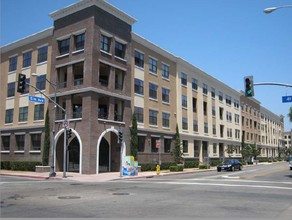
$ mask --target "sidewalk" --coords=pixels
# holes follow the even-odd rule
[[[68,180],[80,182],[101,182],[118,180],[125,179],[147,178],[151,178],[156,177],[168,175],[176,175],[190,173],[201,172],[205,172],[213,170],[215,170],[215,168],[207,169],[203,170],[203,169],[199,170],[198,168],[191,168],[189,169],[184,169],[184,171],[180,172],[170,172],[166,170],[161,171],[159,175],[157,175],[155,171],[139,172],[140,173],[136,176],[126,176],[120,177],[120,173],[118,172],[114,172],[95,174],[82,174],[70,172],[66,172],[66,176],[67,177],[63,178],[63,172],[57,172],[55,177],[49,177],[49,173],[47,172],[40,173],[27,171],[20,171],[4,170],[0,170],[0,176],[14,176],[21,177],[34,178],[46,180]]]

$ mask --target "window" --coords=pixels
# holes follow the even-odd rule
[[[213,135],[216,135],[216,125],[213,125]]]
[[[135,111],[136,116],[138,124],[139,123],[144,123],[144,109],[140,107],[135,107],[134,111]]]
[[[214,116],[216,116],[216,111],[215,106],[212,106],[212,116],[216,117]]]
[[[234,100],[234,107],[235,109],[239,109],[239,100],[235,99]]]
[[[145,148],[145,136],[138,136],[138,144],[137,148],[138,152],[144,152]]]
[[[32,145],[31,150],[36,151],[40,151],[41,149],[41,134],[31,134],[31,143]]]
[[[197,99],[193,97],[192,99],[192,103],[193,111],[195,114],[197,111]]]
[[[184,143],[182,143],[183,147],[183,153],[188,153],[188,141],[186,140],[181,141]]]
[[[10,123],[14,123],[13,122],[14,109],[7,109],[5,115],[5,122],[6,124]]]
[[[149,124],[152,125],[157,126],[157,119],[158,111],[153,110],[149,110]]]
[[[13,56],[15,57],[10,57],[9,60],[9,72],[14,71],[17,69],[17,56]]]
[[[108,52],[106,53],[110,53],[110,50],[111,38],[103,35],[101,35],[100,49],[103,51]]]
[[[15,135],[16,141],[16,150],[19,151],[24,151],[25,141],[25,135]]]
[[[75,38],[75,49],[78,50],[82,50],[84,49],[85,39],[85,33],[81,33],[83,34],[77,35],[73,38]]]
[[[1,144],[2,142],[1,147],[1,151],[9,151],[10,149],[10,136],[1,136],[2,141]]]
[[[208,131],[208,123],[204,123],[204,133],[206,133],[207,135]]]
[[[170,90],[166,88],[162,88],[162,102],[167,103],[169,103],[169,96]]]
[[[170,124],[170,119],[169,121],[170,117],[170,114],[168,113],[162,112],[162,127],[169,128]]]
[[[169,79],[169,66],[166,64],[162,63],[162,78]]]
[[[139,67],[144,68],[144,54],[136,50],[135,51],[135,66]]]
[[[182,129],[184,130],[188,130],[188,119],[184,117],[182,119]]]
[[[197,120],[193,120],[193,130],[194,132],[198,132],[198,121]]]
[[[8,83],[7,88],[7,97],[11,97],[15,96],[15,82],[10,82],[12,83]]]
[[[215,98],[215,88],[211,87],[211,97],[214,98]]]
[[[58,41],[58,43],[59,51],[60,55],[64,55],[69,53],[70,39],[68,39],[70,38]]]
[[[227,111],[226,112],[226,121],[228,122],[232,122],[232,113]]]
[[[206,95],[208,94],[208,85],[203,83],[203,94]]]
[[[207,116],[207,102],[203,102],[203,111],[205,116]]]
[[[123,59],[125,58],[126,45],[123,44],[116,41],[115,44],[115,56]]]
[[[156,146],[156,142],[160,140],[160,138],[158,137],[151,137],[151,152],[158,152],[158,148]]]
[[[226,103],[227,105],[231,105],[231,96],[227,95],[226,96]]]
[[[26,81],[26,84],[25,89],[23,94],[29,93],[29,90],[30,86],[28,86],[30,83],[30,78],[26,78],[25,83]]]
[[[219,107],[219,110],[220,120],[223,120],[223,115],[224,109],[221,107]]]
[[[240,130],[239,129],[235,129],[235,137],[236,139],[240,139]]]
[[[136,79],[135,80],[135,94],[144,95],[144,82],[142,80]]]
[[[182,107],[187,108],[187,96],[183,95],[182,96]]]
[[[218,97],[219,101],[221,101],[222,103],[223,99],[223,94],[220,90],[218,93]]]
[[[239,124],[239,117],[240,117],[238,114],[234,114],[235,119],[235,123],[238,124]]]
[[[38,104],[40,105],[35,105],[34,112],[34,120],[43,120],[44,118],[44,105],[42,104]]]
[[[164,141],[164,152],[166,153],[170,153],[171,151],[171,144],[172,140],[167,138],[165,138]]]
[[[213,154],[217,154],[217,143],[213,143]]]
[[[156,60],[153,58],[149,57],[149,72],[157,74],[157,60]]]
[[[232,128],[227,128],[227,136],[228,138],[232,138]]]
[[[157,100],[157,90],[158,86],[152,83],[149,83],[149,98]]]
[[[40,90],[45,90],[46,86],[46,75],[39,75],[41,76],[37,76],[36,85],[36,87]]]
[[[198,85],[198,80],[193,78],[192,79],[192,89],[196,91],[197,91]]]
[[[23,53],[23,68],[31,66],[32,51],[27,52]]]
[[[187,86],[187,74],[186,74],[182,72],[181,73],[181,85],[186,86]]]
[[[19,122],[26,122],[28,118],[28,107],[20,107],[19,110]]]
[[[38,54],[37,63],[41,63],[47,61],[48,46],[46,46],[38,48]]]

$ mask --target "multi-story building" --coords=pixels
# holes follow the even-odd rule
[[[1,160],[41,160],[42,152],[42,147],[44,143],[44,121],[46,109],[48,108],[48,101],[44,104],[32,102],[29,101],[29,96],[43,97],[35,88],[27,86],[23,94],[17,93],[17,88],[18,74],[21,73],[25,74],[27,83],[35,87],[48,95],[49,89],[46,85],[46,79],[50,79],[51,58],[50,58],[52,49],[51,40],[53,29],[50,28],[5,46],[1,48],[1,91],[0,98],[1,102],[0,109],[1,147]]]
[[[244,97],[241,93],[235,90],[184,60],[170,53],[131,31],[136,20],[103,0],[83,0],[50,14],[54,23],[53,27],[1,48],[1,112],[0,116],[1,136],[1,160],[41,160],[44,140],[44,113],[49,110],[51,121],[51,130],[54,130],[55,151],[50,156],[57,171],[62,171],[66,159],[68,171],[92,174],[119,170],[121,156],[130,155],[130,131],[132,115],[135,112],[138,123],[138,162],[172,161],[171,153],[174,143],[174,136],[178,125],[181,137],[184,157],[206,162],[212,159],[220,159],[227,156],[241,157],[240,150],[242,136],[247,143],[263,146],[262,156],[276,156],[283,133],[283,119],[262,107],[257,100]],[[32,87],[36,87],[51,98],[56,98],[57,106],[51,102],[46,101],[45,105],[29,102],[28,96],[43,96]],[[17,77],[19,73],[24,73],[30,85],[24,94],[16,93]],[[64,158],[64,128],[68,124],[73,136],[68,141],[67,157]],[[235,147],[235,151],[229,156],[225,150],[230,147]],[[123,132],[123,141],[119,144],[118,137],[119,131]]]
[[[236,91],[208,74],[179,58],[177,62],[177,121],[181,135],[184,156],[188,158],[196,158],[203,162],[207,162],[211,158],[223,158],[227,155],[225,149],[233,144],[237,149],[233,156],[239,156],[239,150],[241,138],[241,133],[240,110],[239,106],[240,94]]]
[[[146,162],[171,161],[171,156],[172,140],[174,136],[176,127],[176,71],[175,56],[157,46],[134,33],[132,33],[132,52],[133,56],[132,63],[133,83],[134,83],[132,88],[133,106],[134,111],[137,117],[138,127],[138,154],[139,162]]]
[[[287,148],[291,148],[292,146],[292,137],[291,139],[292,135],[292,129],[291,131],[285,132],[284,133],[284,143],[285,141],[284,146]]]

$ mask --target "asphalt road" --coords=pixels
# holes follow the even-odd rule
[[[232,218],[236,217],[253,218],[292,218],[292,171],[290,171],[287,163],[275,163],[273,164],[244,167],[243,171],[225,172],[208,171],[208,172],[153,177],[149,178],[92,183],[83,183],[64,180],[42,180],[14,177],[1,177],[1,218],[13,217],[30,218],[36,217],[40,218],[78,218],[101,218],[113,217],[118,218],[141,217],[156,218],[163,217],[167,218],[171,217],[214,218]]]

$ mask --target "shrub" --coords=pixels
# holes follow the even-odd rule
[[[24,171],[35,171],[35,166],[43,165],[41,164],[43,163],[36,161],[1,161],[1,169],[11,170]]]
[[[206,164],[199,164],[199,169],[208,169],[210,167]]]
[[[169,168],[170,172],[176,172],[183,171],[184,167],[182,166],[170,166]]]
[[[141,171],[155,171],[156,169],[156,164],[152,163],[143,163],[138,165],[142,166],[141,167]]]
[[[187,168],[197,168],[199,165],[199,161],[197,160],[186,160],[184,164],[184,167]]]

